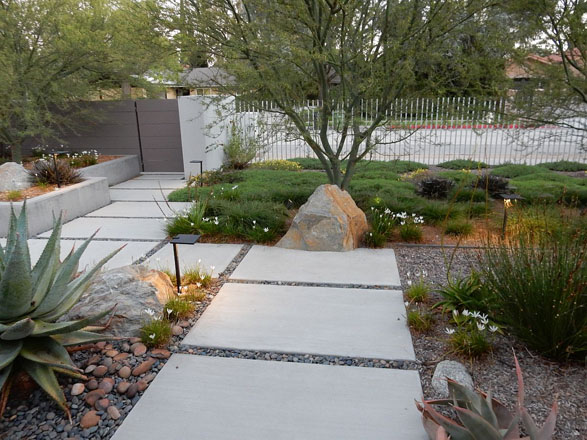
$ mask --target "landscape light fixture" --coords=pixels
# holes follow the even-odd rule
[[[53,163],[56,177],[57,185],[58,188],[61,188],[61,185],[59,172],[57,164],[57,160],[58,156],[63,154],[67,154],[67,151],[54,151],[51,153],[53,158]]]
[[[199,164],[200,170],[200,175],[199,173],[200,179],[200,186],[203,186],[203,182],[202,178],[203,172],[203,161],[201,160],[191,160],[190,163],[195,163]]]
[[[178,254],[177,245],[180,244],[193,245],[200,239],[200,235],[194,234],[180,234],[173,237],[170,242],[173,246],[174,258],[176,277],[177,285],[177,290],[178,294],[181,293],[181,277]]]
[[[499,194],[499,198],[503,199],[504,209],[504,214],[502,228],[502,239],[505,239],[506,233],[508,213],[508,209],[512,207],[518,200],[523,200],[524,198],[517,194]]]

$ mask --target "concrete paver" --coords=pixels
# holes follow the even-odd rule
[[[132,179],[113,186],[112,185],[111,189],[153,189],[157,190],[161,188],[164,189],[174,189],[183,188],[186,184],[185,180],[159,179]]]
[[[341,440],[425,440],[427,436],[423,430],[418,412],[414,406],[414,398],[421,398],[421,390],[417,371],[366,368],[264,361],[174,354],[114,435],[113,440],[141,439],[146,440],[182,440],[190,436],[208,440],[259,440],[272,439],[291,440],[295,439],[314,440],[334,439]]]
[[[188,202],[152,202],[115,202],[111,204],[90,213],[85,217],[154,217],[163,218],[173,216],[174,212],[178,212],[188,208],[193,204]]]
[[[166,233],[164,229],[165,222],[161,219],[152,219],[128,218],[130,219],[81,217],[63,225],[62,230],[62,237],[67,238],[87,238],[97,230],[96,238],[123,240],[133,239],[137,240],[154,241],[160,241],[166,237]],[[40,235],[40,237],[50,237],[51,230]]]
[[[153,200],[162,201],[166,200],[168,195],[175,190],[169,189],[132,189],[110,189],[110,194],[112,202],[119,201],[141,201],[152,202]]]
[[[219,273],[224,271],[241,249],[243,245],[233,244],[220,244],[198,243],[194,245],[178,245],[178,253],[181,271],[196,266],[201,259],[201,267],[205,270],[210,270],[213,265],[212,275],[215,279]],[[167,269],[174,270],[173,250],[171,245],[167,245],[160,250],[148,259],[146,263],[153,269]]]
[[[231,276],[231,279],[323,283],[383,286],[401,286],[394,251],[390,249],[358,249],[348,252],[312,252],[261,246],[253,246]]]
[[[213,301],[183,341],[184,345],[242,350],[253,350],[393,360],[415,360],[410,334],[405,321],[405,309],[400,291],[249,284],[225,284]]]
[[[132,180],[179,180],[184,179],[184,173],[162,173],[164,174],[156,173],[143,173]]]

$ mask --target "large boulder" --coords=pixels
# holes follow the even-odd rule
[[[163,305],[170,299],[174,298],[176,294],[169,277],[164,273],[139,265],[131,265],[103,272],[96,277],[88,289],[82,296],[80,300],[69,312],[64,320],[78,319],[86,317],[116,305],[115,315],[107,333],[123,337],[139,336],[140,328],[150,316],[144,311],[151,308],[160,317],[163,310]]]
[[[0,166],[0,192],[26,189],[32,186],[29,175],[25,168],[20,164],[13,162],[6,162]]]
[[[447,381],[447,378],[457,382],[471,390],[474,390],[474,384],[471,376],[464,365],[458,362],[449,360],[445,360],[438,364],[434,372],[431,384],[433,389],[436,393],[435,397],[441,398],[445,398],[449,397],[449,393]]]
[[[300,209],[295,217],[289,230],[276,246],[285,248],[315,251],[349,251],[358,247],[368,227],[367,220],[365,214],[356,204],[350,195],[335,185],[321,185],[314,192],[308,200]]]

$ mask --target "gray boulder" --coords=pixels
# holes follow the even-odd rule
[[[26,189],[32,186],[29,175],[25,168],[20,164],[13,162],[8,162],[0,165],[0,192],[7,191],[21,190]]]
[[[304,205],[300,209],[294,219],[290,228],[284,237],[277,243],[276,247],[314,251],[349,251],[358,247],[362,240],[368,226],[365,214],[356,204],[348,192],[341,190],[337,185],[322,185],[317,188]]]
[[[150,317],[145,311],[149,309],[154,311],[157,316],[161,316],[164,304],[170,299],[175,298],[175,292],[169,277],[164,273],[139,265],[131,265],[103,272],[96,277],[88,289],[82,296],[80,300],[68,313],[64,320],[80,319],[112,307],[116,305],[115,315],[110,326],[105,333],[123,337],[139,336],[141,327]]]
[[[455,361],[446,360],[439,363],[434,372],[431,385],[435,392],[437,398],[444,398],[449,397],[448,387],[446,378],[451,379],[472,390],[474,389],[474,384],[472,378],[463,364]]]

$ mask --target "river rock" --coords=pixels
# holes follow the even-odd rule
[[[116,336],[126,337],[140,335],[140,329],[149,317],[145,310],[150,309],[160,315],[163,310],[163,304],[177,296],[167,274],[139,265],[131,265],[103,272],[97,276],[79,301],[62,320],[71,320],[84,318],[90,316],[98,311],[110,308],[116,305],[113,319],[107,331]],[[104,317],[103,323],[107,321],[108,317]]]
[[[14,162],[6,162],[0,166],[0,192],[7,191],[21,190],[26,189],[32,186],[29,174],[22,165]]]
[[[446,378],[453,380],[466,387],[472,390],[474,389],[474,384],[472,378],[463,364],[455,361],[446,360],[439,363],[434,372],[431,384],[438,398],[444,398],[449,397],[448,387]]]
[[[290,228],[284,237],[277,243],[276,247],[314,251],[349,251],[358,247],[368,228],[368,224],[365,214],[356,204],[348,192],[341,190],[337,185],[320,185],[297,213]]]

